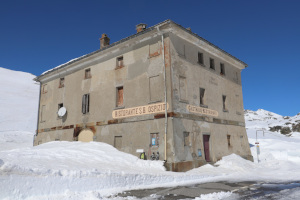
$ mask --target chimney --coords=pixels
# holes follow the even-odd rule
[[[110,42],[110,38],[108,38],[108,36],[104,33],[103,33],[101,38],[100,39],[100,49],[102,49],[107,46],[108,46]]]
[[[136,26],[137,33],[138,33],[145,30],[147,26],[147,24],[141,23],[137,25]]]

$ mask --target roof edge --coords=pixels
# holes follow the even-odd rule
[[[150,27],[146,29],[145,30],[134,34],[122,39],[107,46],[102,49],[99,49],[90,53],[71,60],[63,64],[57,66],[49,70],[44,72],[39,76],[37,76],[34,80],[40,83],[40,79],[46,75],[63,68],[69,65],[79,61],[95,54],[106,50],[119,44],[129,40],[138,36],[149,32],[155,29],[159,26],[170,23],[174,24],[186,32],[192,35],[205,42],[211,46],[219,50],[230,57],[239,62],[247,68],[248,66],[247,64],[224,50],[205,39],[197,34],[187,29],[181,25],[169,19],[166,20]]]

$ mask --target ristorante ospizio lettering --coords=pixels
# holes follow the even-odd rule
[[[123,118],[137,116],[142,115],[153,114],[158,113],[165,112],[165,103],[157,103],[159,104],[154,104],[137,107],[129,108],[125,109],[115,110],[112,112],[112,117],[115,119],[119,118]],[[167,111],[169,107],[169,106],[167,103]]]
[[[187,104],[187,109],[190,113],[191,112],[199,114],[208,115],[217,117],[218,116],[218,112],[214,110],[209,109],[196,106],[188,105]]]

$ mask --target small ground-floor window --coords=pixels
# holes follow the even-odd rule
[[[159,146],[159,133],[151,133],[150,136],[150,146]]]

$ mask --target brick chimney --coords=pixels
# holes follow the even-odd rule
[[[100,39],[100,49],[102,49],[107,46],[108,46],[110,42],[110,38],[108,38],[108,36],[104,33],[103,33],[101,38]]]
[[[147,26],[147,24],[141,23],[137,25],[136,26],[137,33],[138,33],[145,30]]]

